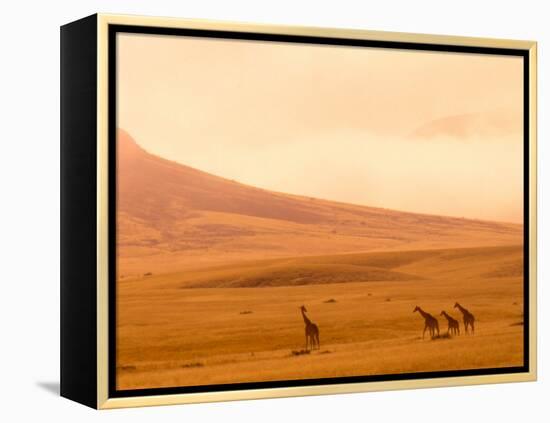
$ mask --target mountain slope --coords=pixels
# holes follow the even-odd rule
[[[118,130],[117,195],[117,233],[120,274],[130,274],[143,271],[174,271],[198,262],[223,261],[383,250],[415,249],[520,244],[522,240],[522,226],[518,225],[402,212],[354,205],[273,192],[238,183],[151,155],[138,146],[126,132]]]

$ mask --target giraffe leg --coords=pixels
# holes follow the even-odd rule
[[[473,336],[474,333],[474,324],[473,320],[470,324],[472,333]]]
[[[425,333],[427,328],[428,328],[427,324],[424,328],[422,338],[423,340],[425,337]]]

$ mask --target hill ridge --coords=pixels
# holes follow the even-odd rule
[[[119,256],[122,260],[134,258],[172,255],[169,264],[166,257],[162,259],[165,266],[178,266],[195,259],[221,260],[225,257],[237,258],[297,256],[391,249],[472,246],[515,244],[522,243],[522,225],[407,212],[339,202],[271,191],[227,179],[148,153],[124,130],[118,131],[117,179],[117,234]],[[135,261],[130,267],[140,267]]]

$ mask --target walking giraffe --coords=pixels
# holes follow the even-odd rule
[[[437,319],[430,314],[424,311],[418,306],[417,305],[413,311],[413,313],[418,311],[422,316],[425,320],[425,327],[424,327],[422,339],[424,339],[426,329],[429,329],[429,332],[432,338],[435,336],[435,332],[437,329],[437,336],[439,336],[439,325]]]
[[[458,335],[460,334],[459,323],[458,321],[449,315],[444,311],[442,311],[441,314],[442,315],[447,319],[448,323],[448,329],[447,334],[454,334]]]
[[[301,309],[301,313],[304,320],[305,326],[305,339],[306,343],[305,345],[305,349],[308,350],[308,343],[312,350],[316,345],[318,350],[320,348],[319,335],[319,331],[318,326],[310,321],[306,315],[307,310],[303,304],[300,309]]]
[[[474,324],[475,318],[473,314],[463,307],[457,302],[456,302],[454,306],[454,308],[458,308],[460,310],[463,315],[463,318],[465,330],[466,335],[468,332],[468,326],[470,326],[473,335],[474,333]]]

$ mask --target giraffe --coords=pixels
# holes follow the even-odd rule
[[[444,311],[442,311],[441,314],[442,315],[447,319],[448,323],[448,329],[447,334],[453,334],[458,335],[460,334],[459,325],[458,321],[449,315]]]
[[[465,330],[466,335],[468,332],[468,326],[470,326],[472,334],[474,334],[474,324],[475,318],[473,314],[463,307],[457,302],[456,302],[454,306],[454,308],[458,308],[463,315],[463,318]]]
[[[422,316],[425,320],[425,327],[424,327],[422,339],[424,339],[426,329],[429,329],[429,332],[432,337],[436,336],[435,335],[435,331],[437,330],[437,336],[439,336],[439,325],[437,319],[430,314],[424,311],[418,306],[417,305],[413,311],[413,313],[418,311]]]
[[[308,343],[312,350],[315,346],[316,343],[317,349],[321,348],[320,347],[319,338],[319,331],[318,326],[310,321],[306,315],[307,310],[303,304],[300,308],[302,316],[304,320],[305,326],[305,336],[306,344],[305,349],[308,350]]]

